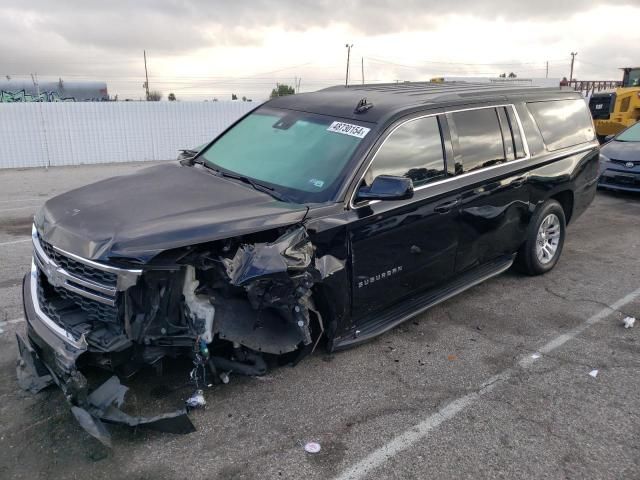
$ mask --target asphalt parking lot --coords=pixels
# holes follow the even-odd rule
[[[640,318],[640,196],[599,193],[590,209],[570,227],[561,261],[553,271],[543,277],[527,277],[511,271],[473,288],[363,346],[335,354],[317,353],[294,368],[282,367],[260,379],[233,377],[230,384],[206,391],[207,408],[190,414],[198,432],[183,436],[112,427],[114,448],[110,451],[87,435],[75,422],[60,391],[53,387],[35,396],[20,391],[15,380],[16,346],[14,332],[23,328],[20,282],[30,263],[30,228],[32,215],[47,197],[102,178],[132,172],[147,165],[125,164],[0,172],[0,478],[184,479],[475,478],[640,478],[640,323],[627,330],[620,325],[626,314]],[[146,371],[131,379],[125,410],[135,413],[174,410],[193,391],[185,385],[189,364],[177,363],[162,378]],[[302,445],[316,440],[322,448],[319,454],[307,454]]]

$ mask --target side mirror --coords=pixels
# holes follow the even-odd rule
[[[380,175],[375,178],[370,186],[362,186],[358,191],[357,196],[357,200],[399,200],[408,199],[413,196],[413,183],[410,178],[397,176],[385,175]]]

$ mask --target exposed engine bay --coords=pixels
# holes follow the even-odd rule
[[[318,258],[305,228],[299,225],[161,253],[142,268],[133,280],[104,279],[103,272],[96,272],[40,239],[34,228],[34,263],[31,276],[31,296],[46,318],[73,338],[73,345],[65,345],[65,353],[53,352],[54,359],[29,335],[30,342],[19,337],[21,357],[18,367],[18,377],[23,388],[35,392],[54,382],[59,385],[71,404],[74,416],[87,431],[106,445],[110,445],[110,435],[103,422],[149,427],[176,433],[187,433],[195,429],[186,415],[188,409],[205,405],[204,388],[228,382],[231,375],[261,376],[273,365],[295,364],[316,349],[325,331],[322,315],[314,303],[313,287],[344,265],[331,256]],[[152,366],[161,374],[163,362],[178,355],[192,358],[193,369],[186,373],[196,392],[186,402],[186,407],[171,413],[149,418],[130,416],[119,410],[127,389],[118,378],[129,377],[141,368]],[[94,390],[90,389],[80,371],[85,365],[113,371],[115,375]],[[107,304],[90,300],[105,280],[114,280],[114,300]],[[39,336],[46,332],[30,324]]]

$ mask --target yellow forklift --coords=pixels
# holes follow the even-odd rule
[[[624,73],[621,87],[616,89],[615,92],[593,94],[589,101],[589,106],[594,122],[597,136],[601,144],[605,139],[605,137],[616,134],[637,122],[640,118],[640,67],[628,67],[622,69]]]

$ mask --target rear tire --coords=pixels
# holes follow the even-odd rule
[[[564,211],[560,203],[555,200],[548,200],[538,208],[531,219],[527,233],[526,241],[519,250],[516,263],[520,270],[530,275],[539,275],[547,272],[554,268],[561,254],[566,234],[566,221]]]

